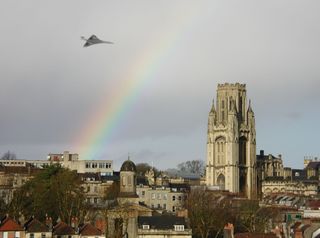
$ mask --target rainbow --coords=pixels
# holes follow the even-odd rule
[[[189,30],[194,24],[195,13],[191,14],[189,13],[179,18],[177,26],[167,34],[156,42],[147,47],[145,50],[127,71],[124,80],[120,80],[121,83],[113,91],[113,95],[108,95],[97,108],[96,112],[92,115],[87,122],[84,130],[77,136],[75,148],[85,148],[78,151],[80,158],[86,160],[99,158],[106,149],[106,145],[121,123],[120,122],[124,119],[139,97],[139,96],[149,82],[153,79],[156,72],[170,54],[181,38],[186,36]]]

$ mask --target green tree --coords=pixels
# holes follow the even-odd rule
[[[46,215],[48,215],[55,219],[59,218],[65,222],[70,224],[72,216],[78,217],[80,221],[83,221],[87,209],[84,197],[84,194],[80,179],[76,172],[63,168],[58,165],[53,165],[46,168],[29,181],[14,193],[14,195],[9,207],[9,210],[12,215],[16,217],[20,215],[20,211],[26,217],[33,215],[40,219],[44,219]]]
[[[7,206],[3,198],[1,196],[0,198],[0,217],[3,217],[5,214],[7,210]]]

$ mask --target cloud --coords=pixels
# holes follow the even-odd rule
[[[4,35],[0,49],[1,78],[0,87],[0,144],[15,147],[11,150],[35,158],[42,158],[45,149],[63,150],[74,141],[99,109],[98,105],[109,106],[114,102],[109,98],[126,78],[133,65],[137,63],[150,46],[157,46],[157,42],[166,42],[170,36],[174,35],[159,62],[155,61],[153,72],[133,103],[118,123],[112,139],[104,147],[114,147],[107,158],[125,159],[128,148],[145,160],[151,157],[164,166],[168,163],[179,162],[205,156],[206,124],[211,102],[216,95],[216,84],[226,82],[247,83],[247,96],[251,99],[257,122],[257,135],[262,147],[268,147],[270,153],[289,153],[297,163],[300,158],[285,145],[292,137],[283,137],[281,141],[274,138],[277,132],[269,134],[275,124],[289,132],[299,125],[303,137],[309,137],[310,116],[318,118],[320,113],[316,103],[319,99],[320,73],[318,65],[320,54],[319,40],[320,36],[318,7],[320,3],[315,1],[302,2],[295,0],[258,2],[253,0],[224,2],[202,1],[165,1],[151,2],[146,0],[117,2],[98,1],[93,4],[86,1],[76,1],[44,3],[39,0],[23,3],[5,0],[0,11],[0,26]],[[82,48],[81,35],[89,36],[94,33],[103,39],[114,41],[112,46],[98,46],[86,49]],[[301,151],[311,150],[306,142],[301,142]],[[316,127],[312,137],[318,132]]]

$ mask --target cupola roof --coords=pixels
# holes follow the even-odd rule
[[[120,171],[127,171],[136,172],[136,167],[134,163],[128,158],[129,159],[125,161],[122,165]]]

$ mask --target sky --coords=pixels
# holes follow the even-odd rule
[[[257,154],[262,148],[266,154],[282,155],[284,165],[302,169],[304,156],[319,156],[320,78],[320,1],[270,0],[266,1],[246,0],[241,1],[191,0],[131,0],[115,1],[105,0],[85,1],[81,0],[57,1],[30,0],[26,1],[2,0],[0,11],[0,28],[1,32],[0,59],[0,154],[10,151],[16,154],[19,159],[46,159],[48,153],[61,153],[66,150],[78,154],[83,159],[113,159],[116,170],[128,156],[136,163],[146,162],[162,169],[175,167],[178,163],[195,159],[206,159],[207,120],[212,101],[216,97],[217,83],[245,83],[255,114],[257,139]],[[113,41],[112,45],[102,44],[84,48],[81,36],[89,37],[93,34],[104,40]]]

